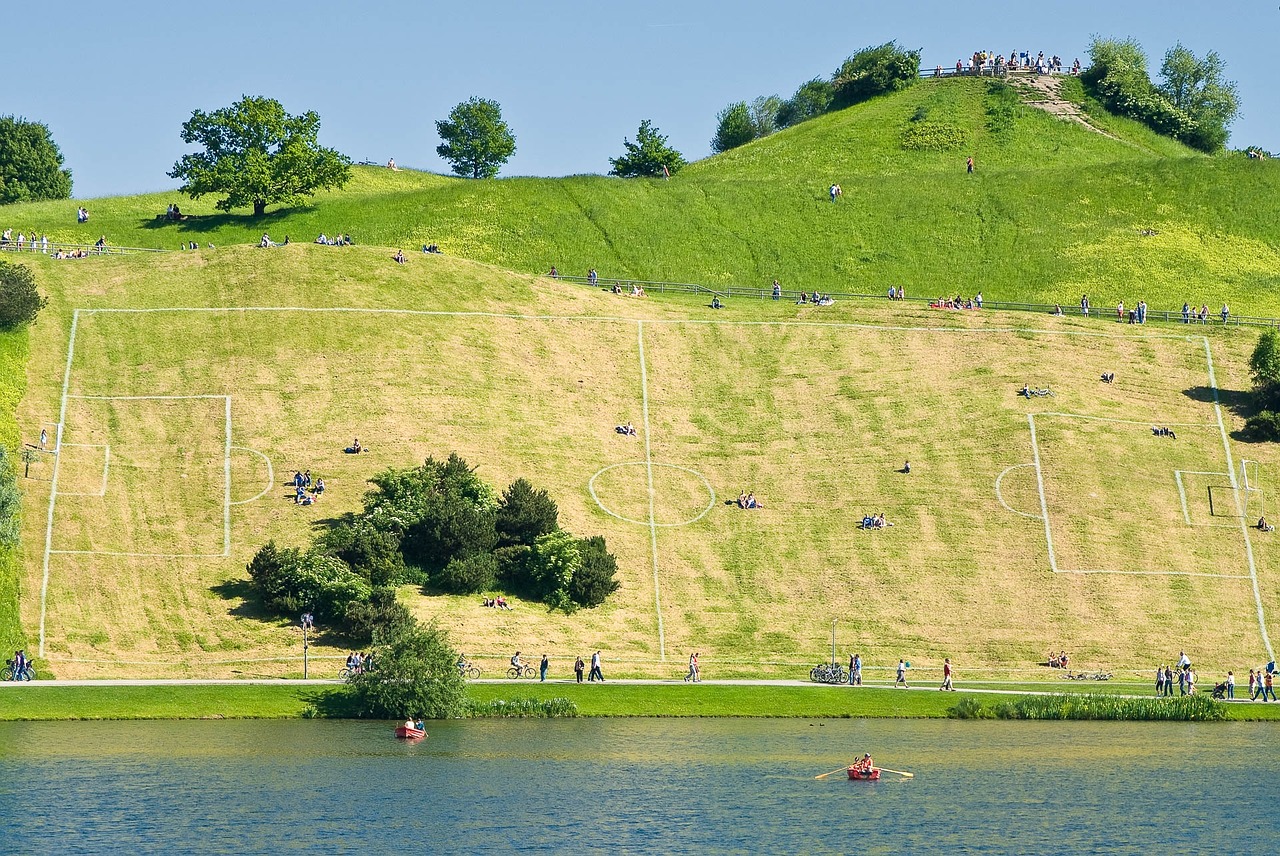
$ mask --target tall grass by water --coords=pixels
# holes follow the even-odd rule
[[[468,700],[465,716],[469,718],[570,718],[578,716],[578,706],[571,700],[561,697],[543,698],[520,697],[511,699]]]
[[[1158,721],[1220,721],[1228,719],[1227,706],[1205,695],[1193,695],[1164,698],[1138,698],[1096,693],[1065,694],[1029,695],[987,706],[974,697],[965,698],[949,710],[950,717],[964,719],[1060,720]]]

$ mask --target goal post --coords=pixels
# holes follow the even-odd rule
[[[1265,516],[1264,497],[1261,480],[1261,471],[1259,462],[1247,459],[1240,459],[1240,485],[1243,495],[1243,512],[1246,519],[1250,520]]]

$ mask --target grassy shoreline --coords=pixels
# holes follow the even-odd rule
[[[852,690],[821,686],[651,685],[584,685],[552,683],[539,685],[477,684],[468,688],[473,701],[522,698],[567,698],[576,704],[582,717],[924,718],[947,718],[949,709],[965,697],[989,702],[1019,698],[975,693],[908,692],[874,688]],[[0,721],[268,718],[300,718],[335,688],[325,686],[277,684],[131,686],[42,686],[37,683],[0,690]],[[1280,704],[1229,704],[1228,721],[1280,721]]]

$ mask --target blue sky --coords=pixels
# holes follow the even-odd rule
[[[247,94],[277,97],[291,113],[315,110],[322,116],[321,141],[353,157],[447,172],[435,153],[435,121],[471,94],[498,100],[519,146],[502,175],[602,173],[643,118],[650,118],[690,160],[708,155],[716,112],[729,102],[775,93],[785,97],[809,77],[830,75],[844,58],[864,46],[892,40],[922,50],[925,65],[948,64],[979,49],[1040,51],[1082,61],[1091,34],[1138,38],[1157,68],[1165,50],[1179,41],[1199,54],[1215,48],[1240,86],[1243,114],[1233,127],[1232,145],[1280,149],[1280,113],[1275,92],[1275,49],[1280,43],[1280,7],[1173,2],[876,2],[707,2],[659,0],[638,4],[580,1],[437,3],[224,2],[211,7],[125,0],[106,4],[59,3],[59,14],[19,36],[9,32],[0,58],[1,112],[47,123],[73,172],[77,198],[157,190],[177,186],[165,173],[185,150],[178,131],[193,109],[215,110]]]

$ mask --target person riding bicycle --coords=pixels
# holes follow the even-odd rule
[[[522,674],[528,665],[521,660],[521,651],[516,651],[510,660],[511,666],[516,670],[517,675]]]

